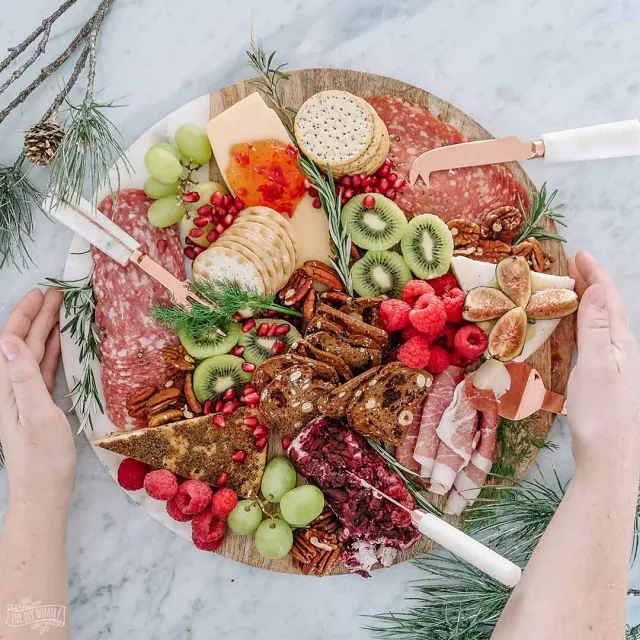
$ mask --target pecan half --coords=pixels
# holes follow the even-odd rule
[[[158,392],[148,399],[146,405],[149,415],[153,416],[173,406],[180,397],[181,393],[180,389],[173,387],[169,387]]]
[[[480,226],[474,222],[466,219],[458,218],[447,221],[447,225],[451,233],[453,239],[454,247],[459,247],[474,244],[480,239]]]
[[[198,400],[194,391],[193,386],[193,378],[192,374],[187,374],[184,381],[184,386],[183,391],[187,404],[189,408],[193,413],[198,415],[203,413],[203,409],[202,404]]]
[[[305,532],[304,537],[315,547],[320,550],[329,551],[335,549],[337,546],[337,539],[335,535],[319,529],[311,528]]]
[[[469,256],[472,258],[481,261],[497,264],[502,259],[511,255],[511,246],[505,243],[497,240],[480,240],[474,252]]]
[[[476,251],[478,247],[477,242],[472,244],[460,247],[454,247],[453,255],[473,256]]]
[[[183,420],[184,419],[183,412],[178,409],[170,409],[157,414],[150,418],[148,425],[151,428],[160,426]]]
[[[316,567],[315,574],[319,577],[323,577],[327,575],[339,561],[343,546],[339,545],[332,551],[323,553],[321,558]]]
[[[305,320],[310,321],[314,317],[316,308],[317,297],[317,293],[315,288],[311,287],[304,301],[303,307],[302,309]]]
[[[304,263],[303,268],[305,272],[312,280],[326,285],[330,290],[337,291],[343,291],[343,284],[337,272],[331,267],[320,261],[314,260],[309,260]]]
[[[480,229],[482,239],[498,240],[509,243],[513,240],[524,223],[524,219],[521,211],[517,208],[513,206],[502,206],[486,214]]]
[[[292,556],[303,564],[307,563],[316,556],[318,551],[304,536],[304,534],[297,533],[294,537],[294,543],[291,552]]]
[[[525,257],[529,262],[534,271],[539,272],[549,271],[554,260],[553,257],[544,250],[540,242],[536,238],[530,237],[524,241],[512,247],[512,255],[517,255]]]
[[[313,286],[313,279],[307,275],[304,269],[296,269],[284,287],[279,291],[278,296],[285,306],[292,306],[302,301]]]
[[[131,417],[138,418],[147,417],[148,413],[147,404],[147,400],[156,393],[156,388],[152,387],[144,387],[135,392],[126,402],[126,406],[128,413]]]
[[[193,360],[182,346],[178,345],[174,346],[169,346],[162,349],[163,358],[176,369],[187,372],[194,370],[195,366]]]

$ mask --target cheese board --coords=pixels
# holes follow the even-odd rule
[[[254,141],[251,151],[252,154],[268,153],[282,161],[280,166],[290,171],[290,175],[294,175],[297,169],[291,165],[285,156],[288,152],[290,157],[298,157],[291,154],[298,151],[291,151],[291,139],[285,125],[287,121],[264,101],[256,91],[256,86],[250,82],[246,81],[237,83],[208,95],[200,97],[169,115],[146,132],[131,145],[126,153],[126,157],[132,168],[130,172],[126,171],[123,161],[119,162],[120,184],[121,190],[132,189],[140,189],[148,178],[148,170],[150,166],[149,149],[165,145],[175,137],[177,142],[181,134],[177,133],[185,123],[191,123],[207,131],[213,152],[213,156],[210,162],[203,162],[199,167],[189,166],[190,176],[194,184],[201,183],[215,183],[219,185],[225,185],[231,192],[230,198],[242,199],[246,199],[247,210],[239,206],[240,211],[228,212],[235,204],[228,205],[222,213],[233,217],[233,221],[230,226],[218,233],[213,226],[208,225],[203,229],[210,229],[209,234],[214,233],[211,237],[215,238],[208,247],[198,244],[197,240],[204,234],[193,233],[194,229],[200,229],[197,224],[185,229],[186,237],[192,239],[187,245],[185,251],[189,258],[188,265],[190,269],[191,258],[195,258],[193,265],[193,272],[196,277],[213,280],[223,274],[228,272],[226,265],[231,265],[237,270],[241,264],[243,277],[252,283],[255,287],[264,286],[265,290],[281,291],[280,301],[287,305],[287,287],[292,287],[295,292],[297,288],[290,284],[296,273],[305,268],[313,272],[317,279],[309,278],[308,287],[312,287],[312,281],[321,282],[324,286],[317,287],[318,294],[313,293],[314,298],[329,294],[320,292],[328,286],[330,290],[333,277],[345,275],[340,284],[341,289],[349,285],[344,281],[348,272],[352,275],[356,290],[361,296],[358,300],[365,300],[367,295],[371,297],[373,293],[362,294],[358,289],[363,286],[357,276],[358,272],[353,267],[349,268],[349,259],[347,255],[347,267],[346,274],[340,268],[339,258],[335,257],[332,263],[330,256],[332,245],[335,251],[335,239],[331,234],[329,220],[320,207],[318,192],[302,186],[305,181],[301,177],[299,186],[306,190],[302,199],[291,208],[290,203],[295,201],[303,192],[294,195],[292,191],[297,185],[294,179],[292,185],[289,193],[266,191],[263,184],[252,184],[246,181],[246,174],[242,172],[245,161],[245,155],[242,145],[249,141]],[[305,69],[297,71],[292,71],[286,81],[280,84],[284,103],[294,110],[300,109],[303,105],[307,105],[305,114],[318,112],[324,114],[336,104],[340,104],[340,109],[346,109],[349,116],[348,122],[362,122],[362,128],[368,131],[360,141],[353,142],[352,146],[344,145],[344,150],[341,145],[330,160],[337,168],[335,175],[341,180],[345,190],[350,188],[351,183],[344,181],[344,175],[348,178],[352,175],[366,175],[360,173],[365,167],[376,166],[369,175],[374,175],[387,157],[387,153],[391,150],[390,155],[398,165],[402,164],[403,159],[397,152],[397,148],[402,144],[402,133],[393,122],[393,114],[403,105],[414,105],[409,108],[417,113],[419,109],[424,109],[435,118],[435,127],[439,122],[450,126],[444,130],[449,135],[454,136],[454,132],[461,137],[447,141],[442,141],[442,144],[450,144],[456,141],[467,140],[486,140],[492,137],[490,133],[464,112],[447,102],[424,90],[390,78],[356,71],[336,69]],[[566,314],[560,318],[556,316],[552,319],[547,319],[543,314],[537,319],[531,319],[525,326],[526,331],[523,337],[520,351],[527,361],[539,374],[546,388],[554,392],[563,394],[569,373],[574,340],[573,316]],[[112,450],[98,446],[94,447],[96,454],[109,472],[114,478],[118,480],[120,466],[122,462],[122,453],[139,450],[140,446],[135,443],[131,446],[132,439],[130,435],[113,436],[109,435],[123,425],[127,425],[122,434],[137,433],[126,431],[131,426],[141,427],[138,418],[132,410],[130,405],[123,402],[121,410],[102,415],[93,416],[93,431],[87,430],[87,436],[91,442],[104,441]],[[305,448],[309,443],[307,429],[303,429],[301,436],[298,428],[294,429],[289,433],[278,420],[278,416],[274,412],[268,433],[268,446],[266,442],[266,437],[261,430],[256,436],[256,446],[264,436],[265,441],[257,451],[248,455],[251,463],[259,466],[261,456],[271,458],[282,456],[287,451],[300,473],[306,476],[308,481],[315,482],[322,487],[322,480],[319,475],[316,479],[313,471],[305,470]],[[541,244],[544,249],[546,264],[541,266],[540,270],[535,269],[535,257],[528,256],[529,263],[520,255],[511,256],[520,266],[523,262],[527,264],[526,271],[529,287],[529,294],[543,291],[570,290],[571,285],[563,280],[567,272],[566,258],[561,243],[557,241],[543,241]],[[257,552],[254,537],[250,535],[226,535],[222,544],[216,547],[218,552],[226,557],[249,565],[287,573],[300,573],[300,564],[293,563],[291,555],[287,554],[279,558],[267,558]],[[461,295],[468,295],[470,291],[479,288],[491,289],[495,292],[500,292],[496,285],[496,270],[500,281],[500,271],[496,269],[497,259],[490,262],[476,262],[470,254],[458,253],[451,262],[453,274],[456,278],[461,291]],[[95,251],[91,253],[87,242],[76,236],[71,246],[64,274],[65,279],[70,280],[85,278],[94,268],[94,288],[98,273],[108,274],[104,282],[109,282],[109,274],[115,275],[110,262],[102,260]],[[298,319],[287,318],[293,323],[288,330],[289,324],[279,316],[277,319],[268,321],[258,319],[256,323],[251,319],[244,319],[243,328],[254,322],[248,332],[259,331],[262,323],[268,324],[269,329],[273,328],[275,332],[268,337],[275,337],[275,342],[281,342],[284,349],[293,348],[296,343],[304,343],[295,347],[295,354],[301,354],[300,348],[304,349],[305,358],[309,359],[310,354],[318,355],[318,349],[321,342],[307,332],[304,340],[292,339],[300,337]],[[399,206],[411,219],[407,225],[402,215],[403,225],[409,227],[424,214],[435,212],[448,224],[444,227],[453,239],[458,233],[458,240],[452,240],[452,245],[458,241],[466,229],[460,226],[462,217],[452,217],[447,214],[448,198],[431,202],[433,210],[412,210],[411,198],[399,186],[397,194],[393,193]],[[168,508],[164,501],[153,498],[142,490],[129,491],[130,497],[146,511],[163,524],[185,538],[191,539],[193,535],[191,522],[187,520],[179,522],[168,512]],[[505,168],[496,169],[504,183],[509,186],[503,188],[503,182],[500,183],[502,190],[511,193],[521,194],[523,199],[535,206],[537,190],[521,167],[514,163]],[[63,335],[63,357],[66,375],[70,385],[73,386],[81,374],[82,367],[77,346],[68,336]],[[312,124],[305,130],[305,120],[301,117],[296,122],[295,136],[297,140],[305,142],[299,145],[310,158],[326,152],[332,146],[327,143],[316,147],[309,131],[313,131]],[[401,549],[390,558],[391,562],[396,563],[415,557],[434,548],[436,544],[425,537],[417,540],[413,537],[408,549]],[[154,240],[154,245],[148,252],[152,259],[162,263],[176,238],[165,234],[165,229],[159,229]],[[107,207],[107,211],[102,211],[115,218],[118,215],[126,217],[129,207],[133,208],[141,202],[140,197],[145,198],[132,192],[122,202],[118,199],[118,207],[115,212]],[[542,412],[538,414],[534,429],[536,438],[544,440],[550,429],[554,418],[552,414]],[[244,385],[248,385],[252,373],[256,381],[257,372],[266,371],[268,364],[250,362],[248,358],[243,364],[242,372],[248,375],[242,378]],[[532,445],[528,454],[519,459],[514,474],[514,478],[520,477],[538,452]],[[325,310],[322,318],[318,307],[315,314],[306,319],[310,322],[316,320],[323,321],[326,325],[339,319],[340,311]],[[101,378],[105,381],[106,385],[110,387],[114,386],[114,380],[110,378],[104,378],[104,372],[100,366],[96,364],[95,371],[99,386],[98,390],[104,403],[105,398]],[[170,421],[166,423],[160,423],[153,435],[157,442],[158,434],[165,433],[167,438],[175,436],[176,430]],[[484,322],[493,323],[485,326],[481,323],[466,325],[472,327],[479,326],[482,331],[486,331],[487,335],[493,334],[493,330],[503,318],[494,316]],[[170,467],[177,475],[191,478],[200,477],[192,464],[188,470],[185,466],[179,467]],[[343,562],[337,562],[333,558],[332,565],[327,573],[334,575],[349,573],[349,567]],[[365,336],[367,341],[361,339],[360,344],[368,344],[380,337],[380,332],[385,334],[384,340],[387,340],[386,332],[376,327],[372,327]],[[135,290],[136,286],[145,287],[145,295],[151,291],[155,291],[155,286],[151,281],[131,280],[133,295],[139,297]],[[429,499],[437,509],[445,509],[448,503],[446,496],[439,496],[433,493],[429,493]],[[378,190],[363,193],[352,198],[354,204],[360,197],[360,202],[364,202],[368,197],[380,200],[382,193]],[[456,188],[455,174],[443,179],[450,185],[445,184],[443,193],[451,195],[451,189]],[[334,359],[328,356],[324,356],[324,367],[333,368],[325,363],[328,361],[335,364],[335,372],[326,375],[335,375],[336,370],[340,374],[340,358]],[[190,423],[181,428],[183,434],[200,432],[203,423],[194,424],[192,429]],[[180,416],[179,420],[186,419],[185,423],[199,420],[197,412],[187,410],[185,414]],[[268,211],[273,210],[264,211],[264,199],[282,214],[283,221],[277,216],[273,217]],[[309,384],[317,385],[318,371],[324,370],[321,363],[312,366],[313,372]],[[259,415],[262,422],[266,422],[266,410],[260,410],[261,404],[267,405],[268,395],[260,397]],[[232,355],[211,356],[226,358],[237,358],[243,356],[242,352],[238,350],[237,345],[228,352]],[[548,232],[554,232],[555,228],[552,221],[547,218],[543,217],[539,220]],[[254,142],[260,140],[274,141],[280,145],[276,147],[263,148]],[[254,416],[246,414],[243,407],[239,412],[232,414],[238,416],[238,420],[233,419],[234,425],[240,418],[252,420]],[[332,502],[333,511],[338,514],[338,519],[343,523],[346,519],[339,506]],[[469,185],[473,185],[473,180],[484,179],[485,174],[477,174],[469,173]],[[446,515],[445,519],[454,524],[458,522],[459,515]],[[325,380],[322,386],[330,393],[336,383],[330,383]],[[103,289],[96,288],[96,294],[99,299],[109,287],[103,284]],[[520,307],[508,299],[506,304],[510,306],[503,315],[507,315],[513,306],[520,310]],[[354,242],[361,248],[368,242],[364,239],[355,242],[357,231],[354,231]],[[165,366],[166,359],[159,358],[153,361],[155,366]],[[169,196],[161,196],[158,191],[157,199],[152,199],[148,202],[159,202],[166,197],[174,197],[175,193]],[[188,209],[188,197],[197,191],[193,190],[183,194],[185,204]],[[197,369],[190,383],[197,392]],[[406,434],[406,429],[401,429],[403,435],[395,439],[394,443],[399,445]],[[477,213],[469,210],[466,220],[472,222]],[[103,356],[103,367],[105,362],[110,363],[111,355],[104,351]],[[149,370],[149,363],[145,362],[144,366],[137,369],[139,375],[143,377],[142,369]],[[149,211],[149,218],[153,220],[153,205],[146,204]],[[186,362],[190,364],[201,359],[197,356],[191,358],[187,357]],[[373,105],[373,109],[363,106],[362,98],[369,99],[367,103]],[[176,349],[173,343],[163,343],[162,348]],[[246,403],[250,410],[255,409],[258,401]],[[198,399],[201,406],[206,406],[206,399],[201,395]],[[149,331],[156,331],[153,321],[149,318]],[[109,195],[107,192],[98,194],[98,202]],[[332,514],[323,513],[320,519],[334,518]],[[341,135],[349,137],[351,133],[347,126]],[[367,255],[372,255],[377,251],[374,247],[370,246]],[[195,203],[199,205],[203,201],[196,192]],[[285,327],[287,333],[275,333],[279,327]],[[171,411],[176,411],[175,406],[170,403],[165,405]],[[227,427],[231,428],[231,413],[227,417]],[[212,478],[206,482],[215,487],[217,482]],[[207,200],[210,196],[213,206],[215,193],[207,194]],[[241,497],[246,497],[241,490],[237,489],[239,485],[234,485]],[[108,330],[102,346],[108,345]],[[455,244],[458,251],[468,245]],[[403,367],[400,354],[396,366]],[[146,402],[151,396],[155,399],[156,395],[142,397],[142,401]],[[246,454],[245,449],[235,451],[234,456],[240,453]],[[392,99],[376,100],[375,96],[382,98],[392,96]],[[108,318],[103,323],[97,322],[101,326],[108,326]],[[454,493],[462,491],[457,485],[453,488]],[[143,439],[144,435],[136,435],[138,443]],[[340,131],[338,125],[342,122],[338,120],[334,131]],[[344,201],[345,211],[349,210],[349,203]],[[249,393],[245,392],[245,398],[255,391],[252,387]],[[412,271],[416,274],[419,268],[412,265]],[[122,424],[114,424],[113,417],[116,421],[121,418]],[[328,415],[332,409],[328,407],[323,412]],[[163,466],[161,455],[160,462],[152,467]],[[286,502],[280,508],[281,513],[285,511]],[[484,242],[496,242],[500,245],[505,243],[498,241],[489,240]],[[518,204],[514,195],[511,205]],[[331,132],[336,121],[331,119]],[[171,151],[165,151],[164,155],[158,151],[158,156],[163,156]],[[215,415],[222,415],[222,407],[219,413],[216,409]],[[178,272],[183,266],[174,265]],[[341,387],[335,387],[339,389],[348,386],[348,381]],[[486,249],[497,246],[485,244]],[[546,273],[542,273],[542,266],[546,266]],[[172,388],[166,387],[165,392],[171,392]],[[112,178],[116,179],[115,169],[112,173]],[[144,389],[146,384],[140,383],[140,388]],[[386,121],[380,126],[377,120]],[[392,195],[389,190],[393,187],[388,187],[386,193]],[[236,480],[231,478],[228,483],[232,484]],[[330,295],[322,300],[332,300]],[[286,337],[281,340],[276,339],[281,335]],[[148,430],[137,429],[142,434]],[[558,276],[560,280],[554,280],[552,276]],[[334,428],[331,424],[326,428],[330,430]],[[325,498],[331,493],[325,490]],[[396,180],[396,184],[400,185],[402,180]],[[493,360],[498,359],[495,351]],[[246,473],[242,480],[247,482]],[[299,376],[305,376],[303,369]],[[381,158],[376,162],[376,154]],[[126,226],[126,222],[121,222],[121,226]],[[287,423],[291,414],[287,413]],[[299,316],[303,313],[301,305],[300,310]],[[471,457],[469,461],[474,462],[475,458]],[[491,350],[492,346],[490,343],[487,349]],[[502,191],[497,197],[504,196]],[[501,290],[506,291],[506,287],[502,286]],[[344,171],[340,171],[340,167],[345,167]],[[309,288],[304,292],[308,296]],[[465,362],[459,362],[464,368]],[[257,211],[248,212],[249,208]],[[224,442],[219,446],[224,449]],[[181,352],[172,351],[174,355]],[[469,452],[472,457],[471,444]],[[385,142],[385,131],[388,138]],[[399,175],[400,167],[396,166]],[[241,336],[239,344],[243,344]],[[120,371],[117,375],[125,375]],[[363,431],[364,435],[372,435]],[[497,204],[505,205],[504,201]],[[225,485],[226,481],[217,486]],[[126,326],[120,330],[126,331]],[[366,370],[362,375],[368,375]],[[430,379],[432,374],[426,374]],[[320,425],[320,431],[325,426]],[[288,445],[283,450],[283,444]],[[135,453],[129,455],[135,458]],[[423,394],[420,402],[424,401]],[[262,425],[255,427],[259,430]],[[314,105],[313,100],[319,103]],[[502,165],[493,165],[498,168]],[[421,311],[419,308],[412,311]],[[147,319],[140,321],[146,323]],[[510,206],[515,211],[516,207]],[[390,367],[391,363],[384,366]],[[347,378],[342,378],[343,383]],[[131,398],[126,398],[128,403]],[[225,422],[223,417],[220,422]],[[148,464],[150,459],[145,459]],[[290,519],[290,524],[295,525]],[[482,211],[483,215],[488,211]],[[529,264],[531,263],[531,275]],[[245,349],[250,348],[246,344]],[[375,368],[369,363],[369,367]],[[365,455],[373,455],[369,452]],[[474,222],[479,229],[478,223]],[[407,173],[409,168],[405,167]],[[449,192],[445,190],[450,187]],[[276,316],[265,316],[269,318]],[[291,426],[287,424],[286,429]],[[244,353],[245,358],[249,357]],[[489,213],[493,212],[492,208]]]

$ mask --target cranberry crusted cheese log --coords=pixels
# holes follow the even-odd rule
[[[121,266],[99,250],[92,248],[94,264],[93,285],[96,298],[96,323],[99,329],[102,378],[107,414],[114,425],[121,429],[146,427],[146,420],[129,417],[125,404],[128,398],[139,388],[164,386],[172,368],[162,359],[161,348],[179,343],[171,332],[155,323],[147,314],[155,303],[170,303],[170,294],[158,283],[134,265]],[[142,190],[130,189],[119,192],[115,212],[113,197],[107,196],[97,208],[141,244],[141,250],[181,280],[185,279],[184,260],[177,228],[157,229],[148,222],[147,211],[152,202]]]
[[[414,186],[408,183],[398,194],[396,202],[409,218],[422,213],[435,214],[445,221],[455,218],[465,218],[480,223],[487,213],[501,206],[510,205],[518,207],[519,197],[528,210],[528,197],[525,189],[504,165],[495,164],[479,167],[471,167],[431,173],[429,189],[420,178]],[[367,98],[387,127],[390,137],[390,157],[394,164],[397,175],[408,180],[410,166],[419,155],[431,149],[468,141],[458,130],[434,117],[423,107],[395,96],[380,95]]]

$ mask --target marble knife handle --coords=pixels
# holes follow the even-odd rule
[[[435,515],[425,512],[420,512],[422,516],[417,524],[420,532],[457,556],[501,583],[509,587],[514,587],[519,583],[521,576],[521,568],[510,561]]]
[[[544,134],[541,136],[544,144],[544,157],[547,162],[566,162],[640,155],[640,121],[636,119],[592,126]]]

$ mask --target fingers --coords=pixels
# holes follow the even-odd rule
[[[584,358],[589,362],[596,362],[602,360],[611,350],[611,338],[609,320],[609,315],[607,307],[607,295],[605,287],[599,283],[587,288],[582,298],[578,311],[578,327],[577,331],[578,353],[579,360]]]
[[[42,362],[45,352],[45,344],[51,333],[53,326],[57,324],[59,320],[59,313],[62,300],[62,293],[57,289],[48,289],[44,296],[42,307],[33,321],[30,329],[25,341],[27,345],[33,353],[38,363]]]
[[[568,274],[575,282],[575,290],[579,298],[581,298],[587,288],[587,284],[581,274],[577,269],[575,261],[575,257],[571,257],[568,262]]]
[[[15,336],[23,341],[26,338],[33,322],[43,305],[44,296],[39,289],[33,289],[22,298],[11,313],[0,333],[0,336]]]
[[[40,368],[44,381],[49,393],[53,393],[56,372],[61,352],[61,344],[60,329],[59,325],[55,325],[52,329],[48,338],[45,344],[44,355],[40,364]]]

